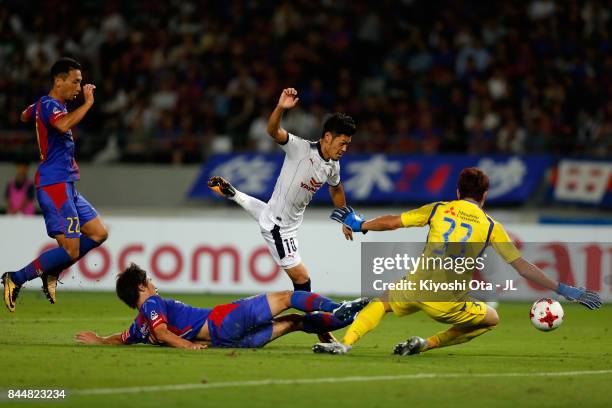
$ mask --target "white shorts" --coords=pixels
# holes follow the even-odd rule
[[[276,225],[270,230],[265,229],[264,227],[260,225],[261,233],[268,246],[270,253],[278,265],[284,269],[288,269],[298,265],[301,261],[299,250],[297,235],[297,228],[288,230],[285,230]]]

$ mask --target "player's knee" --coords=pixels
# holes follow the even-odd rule
[[[492,308],[488,308],[487,310],[487,314],[486,315],[483,323],[492,328],[498,325],[499,321],[499,316],[496,310]]]
[[[285,290],[286,291],[282,291],[270,293],[267,294],[268,300],[270,302],[272,302],[276,304],[280,304],[283,307],[287,308],[291,306],[291,296],[293,293],[293,291]]]
[[[101,225],[90,238],[97,242],[101,244],[107,240],[108,236],[108,232],[107,228],[103,225]]]
[[[95,241],[101,244],[107,240],[108,238],[108,231],[106,227],[102,227],[100,232],[96,238]]]

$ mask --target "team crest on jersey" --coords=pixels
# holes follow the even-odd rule
[[[321,187],[323,183],[315,180],[312,176],[308,184],[301,182],[301,187],[313,193],[317,193],[315,192]]]

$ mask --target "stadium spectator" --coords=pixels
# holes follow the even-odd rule
[[[0,66],[0,159],[13,158],[16,151],[30,155],[36,140],[16,119],[21,106],[45,93],[49,63],[59,55],[72,55],[85,62],[94,82],[101,83],[100,103],[78,130],[87,142],[79,144],[79,159],[88,161],[106,146],[111,134],[118,142],[121,160],[180,162],[199,162],[228,138],[234,150],[267,149],[255,142],[248,129],[256,128],[260,106],[269,106],[282,86],[294,86],[301,92],[303,111],[286,121],[295,121],[300,134],[315,136],[325,111],[345,111],[363,123],[354,151],[394,151],[421,153],[454,152],[522,152],[604,156],[610,153],[610,121],[606,106],[610,93],[610,4],[597,0],[551,1],[445,2],[444,6],[424,1],[390,1],[376,9],[363,0],[346,3],[298,1],[274,3],[246,3],[234,1],[211,4],[195,2],[152,4],[142,1],[115,3],[84,2],[72,7],[55,7],[52,1],[32,10],[25,3],[7,2],[0,4],[0,60],[7,62]],[[173,133],[189,130],[188,140],[168,144],[169,121]],[[509,132],[525,133],[508,146]],[[76,21],[68,33],[61,21]],[[476,147],[475,141],[484,138],[486,143]],[[598,124],[598,135],[593,135],[594,123]]]
[[[16,215],[20,214],[29,216],[34,215],[35,211],[34,196],[34,184],[28,175],[28,163],[17,163],[16,165],[15,178],[7,183],[5,191],[6,209],[7,214],[12,215]]]

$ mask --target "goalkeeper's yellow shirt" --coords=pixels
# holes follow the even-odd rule
[[[488,245],[492,245],[495,250],[506,262],[510,263],[520,258],[521,254],[511,241],[503,226],[485,213],[476,202],[468,200],[456,200],[448,202],[436,202],[402,214],[401,219],[404,227],[421,227],[429,225],[430,229],[428,234],[426,247],[421,256],[427,261],[408,273],[403,281],[414,284],[414,288],[391,290],[389,294],[390,305],[396,315],[406,315],[422,309],[436,320],[452,324],[462,324],[483,318],[487,310],[479,303],[469,301],[469,286],[475,267],[458,269],[459,261],[464,262],[471,259],[474,261],[480,258]],[[434,284],[445,285],[454,283],[459,285],[446,289],[438,290],[433,287]],[[422,286],[423,282],[431,282],[430,286]],[[443,266],[434,262],[443,261]],[[450,267],[445,266],[450,260]]]
[[[427,238],[428,248],[425,253],[445,248],[448,252],[452,249],[465,252],[447,255],[458,256],[475,257],[480,256],[488,244],[492,245],[496,252],[509,264],[522,256],[510,239],[503,226],[485,213],[476,202],[469,200],[455,200],[448,202],[435,202],[410,211],[402,213],[401,218],[404,227],[421,227],[429,225],[430,229]],[[448,243],[453,243],[454,248],[448,246]],[[457,245],[464,243],[468,245]]]

